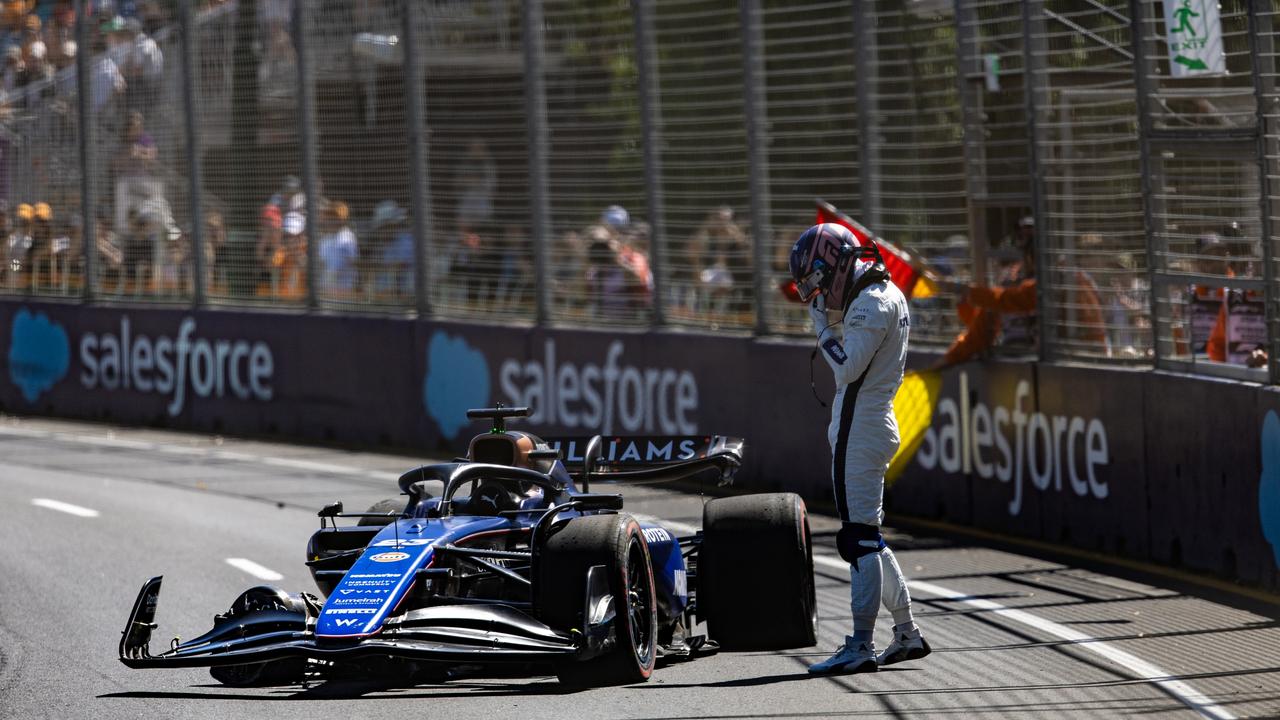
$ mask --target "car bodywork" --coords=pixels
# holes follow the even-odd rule
[[[743,440],[719,436],[644,438],[574,438],[545,442],[529,433],[506,431],[505,419],[528,414],[526,409],[498,407],[470,412],[473,418],[493,419],[493,429],[472,439],[466,458],[414,468],[400,476],[397,486],[407,499],[400,513],[345,513],[339,502],[320,510],[321,527],[309,541],[307,563],[324,598],[305,593],[294,595],[266,586],[246,590],[206,634],[182,643],[176,637],[166,651],[152,655],[150,646],[162,576],[146,581],[138,595],[119,644],[119,659],[132,669],[199,666],[261,669],[291,659],[294,667],[356,666],[369,659],[445,664],[536,663],[579,663],[616,650],[624,627],[637,643],[636,627],[645,624],[634,593],[621,592],[605,564],[582,567],[581,594],[557,595],[556,588],[540,587],[548,573],[540,565],[561,561],[546,555],[548,535],[575,519],[620,512],[622,495],[590,492],[591,482],[641,483],[704,478],[727,484],[742,463]],[[658,524],[639,523],[651,569],[654,623],[648,625],[660,655],[686,656],[715,645],[687,633],[696,621],[696,565],[701,533],[681,538]],[[358,518],[364,525],[338,526],[338,518]],[[548,603],[571,604],[568,615]]]

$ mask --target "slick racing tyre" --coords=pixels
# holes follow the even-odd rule
[[[697,560],[696,614],[707,622],[709,636],[727,650],[755,650],[806,647],[815,644],[817,618],[810,535],[805,504],[797,494],[777,493],[713,499],[703,507],[703,537]]]
[[[653,574],[648,548],[638,523],[628,514],[609,514],[574,518],[552,530],[540,553],[534,587],[534,604],[540,618],[548,625],[558,630],[583,629],[585,620],[582,616],[586,594],[587,571],[594,566],[605,566],[614,605],[613,633],[601,655],[582,662],[566,661],[556,667],[561,683],[579,688],[628,684],[647,680],[653,671],[656,657],[657,607]]]
[[[365,513],[376,513],[380,514],[391,513],[399,513],[403,511],[405,507],[405,501],[397,498],[387,498],[376,503],[369,508]],[[357,526],[376,527],[383,527],[391,523],[395,518],[391,517],[383,518],[377,518],[366,517],[358,519]]]
[[[294,684],[305,680],[308,662],[306,657],[291,657],[266,662],[237,665],[214,666],[210,668],[210,675],[221,684],[232,687],[262,687]],[[301,596],[291,595],[271,586],[258,586],[242,593],[224,615],[217,616],[216,620],[220,622],[243,617],[262,611],[298,613],[298,623],[304,628],[310,614],[307,603]]]

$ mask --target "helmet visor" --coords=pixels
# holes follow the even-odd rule
[[[796,280],[796,290],[801,302],[810,302],[822,291],[827,283],[828,269],[824,263],[818,262],[810,273],[802,278]]]

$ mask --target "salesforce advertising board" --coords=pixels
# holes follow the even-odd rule
[[[820,406],[809,386],[809,345],[792,341],[660,332],[619,333],[326,315],[102,307],[0,300],[0,410],[293,439],[393,446],[440,458],[459,452],[483,425],[466,419],[466,409],[501,403],[533,407],[535,416],[517,425],[554,438],[593,434],[650,436],[731,435],[747,439],[747,460],[738,484],[756,491],[797,491],[814,502],[831,501],[830,452],[824,436],[830,410]],[[1128,557],[1147,558],[1275,587],[1280,536],[1280,389],[1155,372],[990,361],[947,370],[916,454],[886,495],[889,513],[932,518]],[[830,374],[817,367],[817,395],[831,398]],[[635,452],[665,453],[664,445],[645,446]]]
[[[21,396],[34,410],[54,403],[76,405],[75,398],[100,397],[114,405],[137,404],[170,417],[180,416],[192,401],[225,399],[249,403],[266,403],[273,398],[275,359],[270,343],[261,339],[206,335],[195,317],[176,313],[126,312],[103,314],[98,322],[80,323],[78,313],[68,316],[51,309],[20,307],[10,317],[6,354],[8,380],[19,389]],[[142,317],[142,328],[133,318]]]

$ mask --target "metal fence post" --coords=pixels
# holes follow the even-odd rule
[[[764,299],[769,296],[768,279],[769,272],[768,245],[772,236],[768,152],[767,116],[765,88],[763,28],[760,0],[741,0],[740,7],[743,55],[744,105],[747,141],[748,178],[754,274],[755,335],[767,335],[770,329]]]
[[[980,282],[986,278],[987,239],[978,242],[980,224],[978,215],[982,208],[974,202],[986,199],[987,191],[986,184],[981,180],[985,175],[983,168],[984,159],[981,149],[984,139],[979,136],[982,126],[980,103],[974,83],[970,78],[979,54],[979,40],[977,36],[978,16],[971,2],[957,0],[955,10],[955,23],[957,43],[957,66],[956,79],[961,108],[962,151],[965,163],[966,189],[968,196],[969,257],[971,266],[971,282]]]
[[[79,131],[79,156],[81,164],[81,190],[82,244],[84,255],[84,273],[83,296],[85,301],[92,301],[96,294],[97,266],[96,199],[94,180],[95,159],[93,155],[95,129],[93,125],[96,120],[91,113],[90,66],[91,46],[88,35],[88,27],[90,20],[88,13],[88,0],[75,0],[76,21],[75,32],[77,46],[76,67]]]
[[[1046,49],[1043,33],[1033,32],[1033,22],[1043,23],[1043,0],[1025,0],[1022,7],[1024,54],[1024,93],[1025,113],[1028,125],[1028,163],[1032,208],[1035,221],[1035,260],[1038,345],[1038,357],[1042,362],[1050,358],[1046,318],[1050,317],[1048,261],[1049,245],[1047,236],[1048,220],[1044,180],[1040,158],[1040,125],[1037,114],[1043,105],[1037,95],[1045,91],[1036,84],[1042,80],[1040,58]]]
[[[193,278],[192,302],[193,308],[200,308],[206,302],[206,267],[204,227],[201,197],[202,165],[199,126],[196,120],[195,95],[195,31],[189,2],[178,2],[179,13],[184,114],[187,146],[191,250],[193,261],[192,274]]]
[[[550,285],[547,281],[548,249],[551,234],[548,184],[548,163],[549,147],[545,81],[543,76],[544,66],[544,28],[542,0],[530,0],[524,3],[522,16],[524,45],[524,86],[529,148],[528,152],[530,192],[531,237],[533,246],[536,289],[536,320],[539,326],[545,326],[550,321]]]
[[[1270,166],[1276,154],[1268,149],[1268,129],[1270,118],[1266,105],[1269,97],[1273,97],[1276,90],[1274,77],[1263,66],[1264,58],[1275,58],[1274,26],[1271,15],[1259,13],[1256,0],[1249,0],[1247,4],[1248,14],[1248,25],[1256,108],[1257,139],[1262,243],[1265,309],[1267,323],[1268,381],[1273,384],[1280,380],[1280,362],[1277,357],[1277,323],[1280,319],[1277,312],[1276,274],[1274,266],[1273,230],[1275,222],[1272,213]]]
[[[874,232],[880,232],[882,219],[879,187],[880,174],[878,159],[878,122],[875,99],[878,64],[876,58],[876,46],[874,4],[872,0],[852,0],[853,29],[855,61],[855,89],[856,118],[859,152],[859,184],[861,196],[861,206],[859,210],[867,225]]]
[[[641,137],[643,152],[643,172],[650,227],[650,244],[649,251],[653,282],[653,306],[651,323],[654,327],[665,325],[666,319],[665,287],[668,270],[666,263],[665,197],[662,181],[662,126],[656,56],[656,42],[653,23],[653,0],[632,0],[634,39],[637,63]]]
[[[425,128],[425,113],[423,105],[424,79],[419,52],[415,9],[421,4],[416,0],[403,0],[401,6],[404,49],[404,80],[406,97],[407,129],[409,148],[412,230],[414,238],[414,290],[418,315],[423,318],[431,315],[430,284],[431,254],[427,251],[434,239],[431,215],[428,140]]]
[[[293,5],[292,24],[298,83],[298,125],[306,214],[305,232],[306,242],[306,305],[308,309],[318,308],[318,249],[319,234],[317,230],[319,222],[320,199],[318,195],[318,171],[317,164],[313,72],[311,67],[306,35],[306,0],[295,0]]]
[[[1149,73],[1153,64],[1142,37],[1142,22],[1145,16],[1143,0],[1130,0],[1130,28],[1134,62],[1134,73],[1139,143],[1139,171],[1143,205],[1144,239],[1146,250],[1147,282],[1149,287],[1150,319],[1154,366],[1160,368],[1164,354],[1160,337],[1159,293],[1164,289],[1157,281],[1157,256],[1155,242],[1155,226],[1152,177],[1153,169],[1150,144]]]

